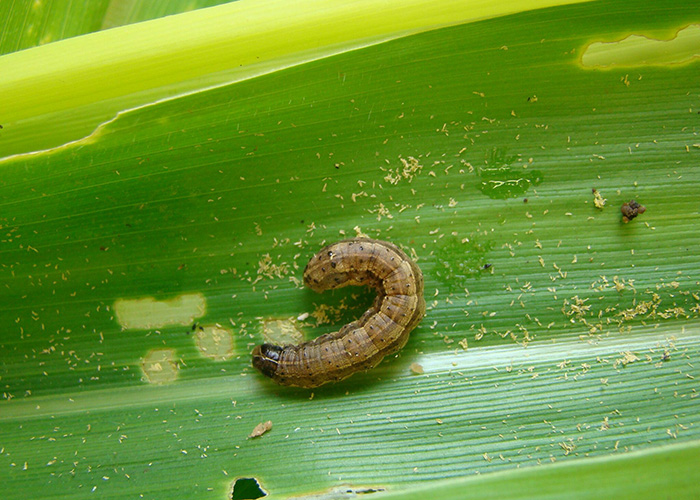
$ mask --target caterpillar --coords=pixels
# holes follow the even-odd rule
[[[308,262],[303,275],[305,285],[318,292],[349,286],[370,286],[376,289],[377,295],[371,307],[357,320],[345,325],[336,332],[325,334],[301,344],[280,346],[266,343],[256,346],[252,353],[252,365],[264,375],[281,385],[311,388],[342,380],[359,371],[367,370],[375,366],[385,357],[401,349],[407,342],[409,335],[425,314],[425,301],[423,295],[423,277],[419,268],[402,250],[392,243],[366,238],[355,238],[334,243],[323,248]]]

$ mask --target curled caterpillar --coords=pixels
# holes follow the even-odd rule
[[[277,383],[283,385],[311,388],[345,379],[356,372],[373,368],[386,356],[400,350],[406,343],[410,333],[425,315],[425,302],[423,296],[423,276],[416,264],[400,249],[391,243],[363,238],[342,241],[326,246],[309,261],[304,272],[304,284],[318,292],[353,285],[367,285],[376,288],[377,295],[372,306],[357,320],[345,325],[337,332],[325,334],[313,340],[296,345],[281,346],[266,344],[256,346],[252,353],[253,366]]]

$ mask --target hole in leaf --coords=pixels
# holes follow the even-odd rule
[[[267,496],[267,492],[263,490],[258,482],[255,478],[239,478],[234,481],[231,490],[231,500],[253,500]]]

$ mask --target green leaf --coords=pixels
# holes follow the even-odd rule
[[[29,2],[25,0],[7,0],[0,3],[0,17],[4,22],[3,30],[0,34],[0,54],[5,54],[101,30],[148,20],[210,6],[225,3],[229,0],[152,0],[146,3],[135,0],[120,1],[94,0],[87,2],[80,0],[62,0],[58,2],[47,0]]]
[[[538,7],[567,3],[571,0],[529,0],[514,7],[497,3],[467,5],[457,0],[435,4],[426,0],[415,0],[380,4],[367,0],[329,5],[326,0],[315,0],[297,4],[268,0],[234,2],[207,9],[200,9],[181,16],[171,16],[153,20],[146,25],[133,24],[65,40],[23,52],[9,54],[0,59],[0,72],[3,76],[0,103],[6,130],[0,148],[0,157],[52,148],[88,136],[87,143],[102,132],[100,125],[112,119],[117,113],[187,93],[257,76],[297,64],[437,27]]]
[[[673,491],[673,498],[695,498],[698,490],[694,480],[697,461],[700,457],[700,447],[696,441],[681,445],[675,445],[617,456],[563,463],[545,467],[514,470],[451,481],[435,482],[429,486],[382,496],[386,499],[420,499],[428,497],[444,499],[479,498],[483,499],[518,498],[526,499],[563,498],[592,499],[614,496],[624,498],[655,498],[659,492]]]
[[[699,98],[697,88],[699,46],[692,40],[700,17],[694,2],[659,2],[644,8],[625,0],[564,5],[519,2],[517,12],[495,4],[422,3],[297,4],[243,1],[83,36],[0,57],[0,149],[0,317],[1,323],[0,463],[8,499],[34,496],[229,498],[237,478],[253,478],[273,498],[322,492],[328,497],[392,490],[407,497],[427,489],[448,498],[463,487],[477,496],[493,487],[503,495],[544,496],[566,476],[575,497],[612,497],[635,476],[634,492],[675,497],[698,496],[687,465],[697,461],[700,312],[697,188]],[[313,391],[276,387],[250,367],[250,350],[268,334],[313,337],[361,314],[372,298],[359,289],[316,295],[299,284],[304,265],[323,244],[360,233],[394,242],[413,254],[425,275],[428,313],[400,354],[345,382]],[[619,208],[634,198],[647,210],[626,224]],[[256,424],[272,421],[272,428],[260,437],[248,438]],[[647,57],[669,40],[663,61]],[[253,62],[257,49],[266,51],[260,63]],[[658,483],[650,468],[662,464]],[[241,71],[230,61],[249,61]]]

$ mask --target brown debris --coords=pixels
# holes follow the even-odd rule
[[[272,421],[266,421],[268,422],[260,423],[256,426],[248,437],[252,439],[252,438],[256,438],[261,436],[267,432],[272,429]]]
[[[424,374],[424,369],[422,365],[417,363],[412,363],[410,366],[410,370],[415,374]]]
[[[636,200],[633,199],[628,202],[624,203],[621,208],[621,211],[623,215],[622,219],[624,223],[627,223],[639,215],[643,214],[646,210],[645,206],[639,204]]]

